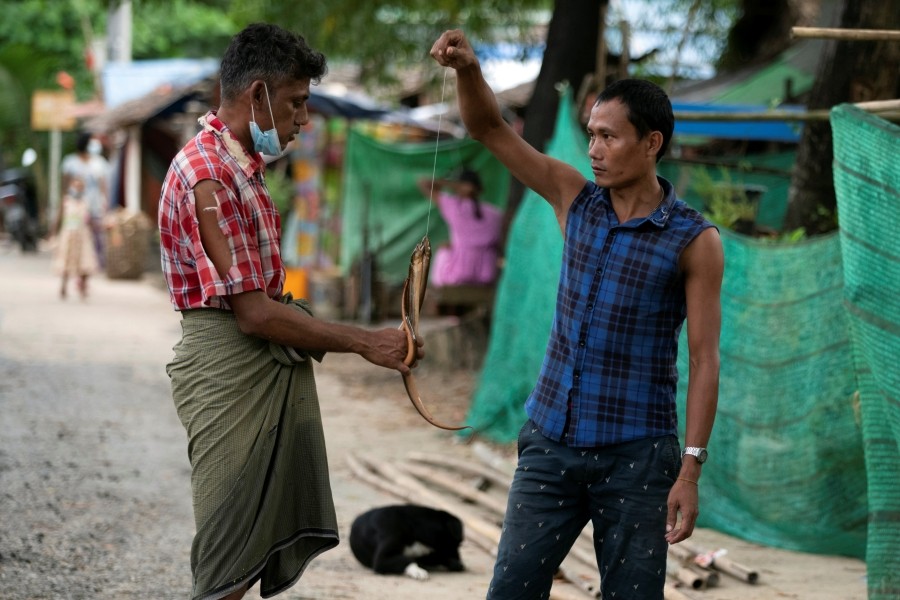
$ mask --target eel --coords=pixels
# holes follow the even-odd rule
[[[401,301],[401,314],[402,320],[400,329],[405,331],[407,337],[408,349],[404,362],[408,366],[412,366],[416,360],[419,336],[419,318],[426,290],[431,258],[431,246],[427,234],[415,247],[411,256],[408,274],[403,286]],[[443,424],[435,420],[422,401],[414,375],[411,372],[403,375],[403,382],[410,400],[421,416],[428,422],[434,426],[442,429],[454,431],[466,429],[471,429],[471,426],[451,426]]]

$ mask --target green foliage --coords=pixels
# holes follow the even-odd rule
[[[699,168],[693,171],[692,184],[692,189],[704,202],[706,216],[712,221],[720,226],[736,230],[743,224],[755,222],[758,205],[749,199],[744,187],[732,181],[729,173],[725,168],[720,168],[720,179],[715,180],[706,168]]]
[[[714,64],[725,46],[729,30],[740,9],[740,0],[624,0],[618,3],[610,3],[606,37],[612,52],[622,53],[622,37],[616,25],[623,19],[628,21],[632,39],[638,34],[653,40],[653,45],[658,51],[650,59],[632,67],[632,75],[645,78],[663,75],[668,77],[677,61],[677,71],[694,77],[703,65]],[[682,51],[676,60],[676,55],[690,45],[690,52]],[[637,52],[632,48],[630,52],[633,59]]]
[[[801,227],[790,231],[783,232],[779,238],[779,241],[793,243],[801,241],[807,237],[805,228]]]
[[[44,154],[44,136],[30,131],[30,99],[35,90],[60,89],[56,79],[58,73],[64,71],[74,78],[76,98],[83,102],[96,96],[95,81],[85,59],[93,38],[99,40],[106,35],[109,0],[0,0],[0,101],[0,140],[6,161],[11,162],[27,146],[39,147],[39,154]],[[219,57],[238,26],[227,17],[228,0],[213,1],[189,0],[133,0],[132,56],[137,60],[176,57]]]
[[[501,0],[394,0],[386,2],[372,2],[365,0],[331,0],[327,2],[308,2],[299,10],[295,2],[267,0],[232,0],[230,14],[238,25],[243,26],[251,22],[261,20],[277,23],[302,34],[313,47],[325,53],[332,61],[353,60],[361,66],[363,79],[385,83],[397,80],[396,65],[431,67],[428,51],[439,34],[446,29],[464,28],[473,40],[494,40],[499,36],[518,41],[526,41],[534,37],[535,11],[553,8],[551,0],[522,0],[512,3]]]
[[[239,28],[231,18],[222,11],[227,2],[209,4],[190,0],[171,0],[167,2],[137,2],[134,11],[133,38],[133,55],[135,59],[220,57],[232,36]]]
[[[290,211],[292,209],[295,195],[294,185],[289,173],[275,168],[268,168],[265,176],[266,186],[273,201],[279,212],[283,223],[285,222]]]
[[[91,96],[93,87],[92,78],[85,62],[84,26],[93,22],[100,27],[105,27],[105,15],[98,1],[60,2],[49,0],[33,0],[21,1],[1,0],[0,11],[4,17],[0,21],[0,63],[21,82],[30,97],[31,90],[43,88],[58,89],[55,77],[58,71],[66,71],[76,79],[76,91],[80,97]]]

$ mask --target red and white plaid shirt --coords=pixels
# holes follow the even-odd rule
[[[229,309],[226,296],[253,290],[263,290],[271,298],[280,298],[284,281],[284,270],[280,255],[280,216],[268,193],[264,178],[265,164],[259,154],[249,154],[228,128],[211,112],[199,119],[203,130],[185,146],[173,160],[161,190],[159,220],[162,267],[175,310],[211,307]],[[195,205],[194,188],[199,182],[207,179],[219,182],[223,188],[217,195],[219,227],[228,240],[232,255],[232,265],[225,277],[221,277],[202,245]]]

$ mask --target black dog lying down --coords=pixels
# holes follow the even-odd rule
[[[465,569],[460,559],[458,549],[463,539],[463,524],[458,518],[447,512],[422,506],[408,504],[387,506],[370,510],[357,517],[352,524],[349,539],[352,552],[362,564],[380,574],[405,574],[413,579],[424,580],[428,578],[428,570],[444,568],[450,571],[461,571]]]

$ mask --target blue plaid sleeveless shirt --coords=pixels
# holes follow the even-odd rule
[[[537,383],[525,404],[526,412],[546,437],[563,442],[572,447],[597,447],[678,432],[675,397],[678,375],[676,363],[679,334],[686,315],[684,280],[677,267],[680,254],[694,238],[712,224],[676,197],[672,184],[659,177],[664,193],[663,201],[649,216],[620,224],[611,204],[608,190],[588,181],[569,209],[557,303],[551,334]]]

